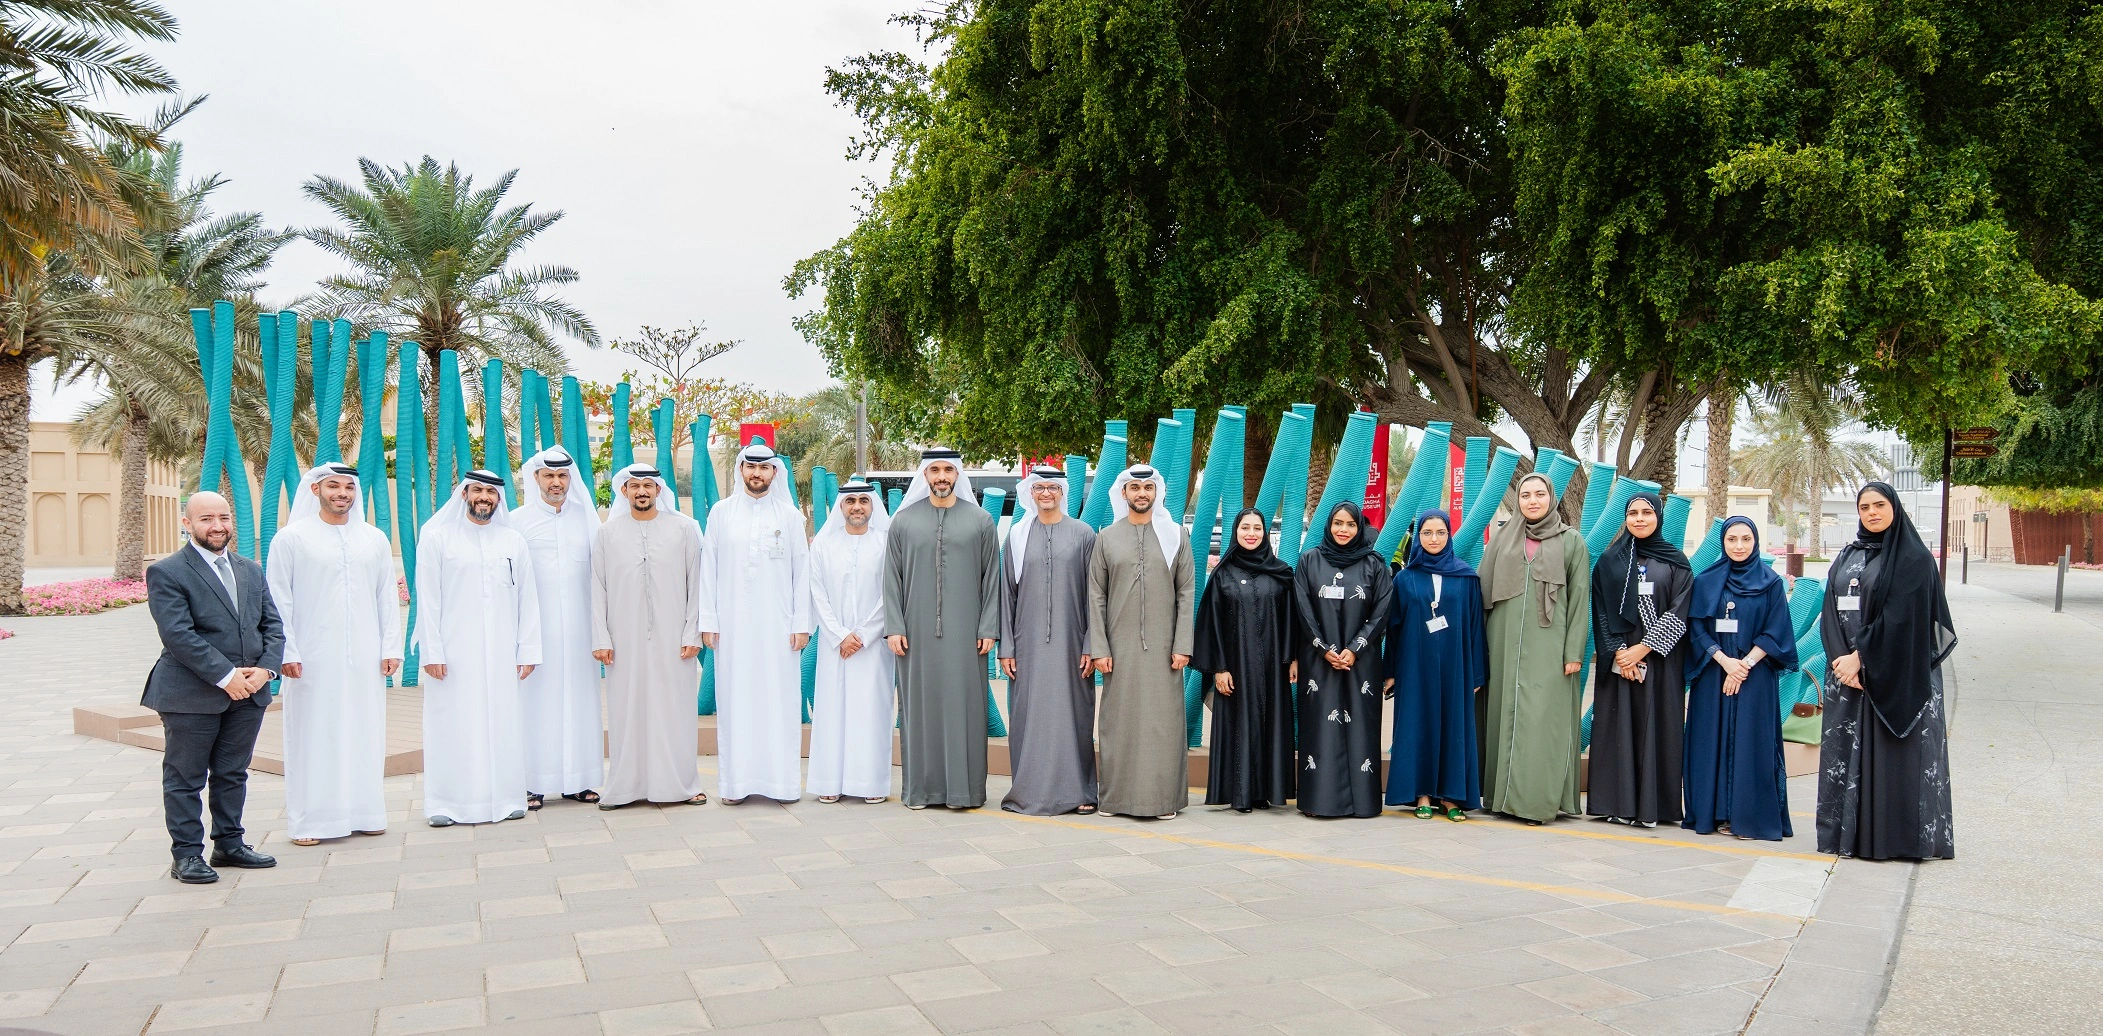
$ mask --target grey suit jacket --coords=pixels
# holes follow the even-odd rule
[[[240,601],[229,600],[224,585],[194,547],[186,542],[179,551],[147,568],[148,605],[164,648],[147,679],[141,704],[164,713],[221,713],[234,706],[267,707],[272,696],[267,689],[243,701],[235,701],[217,684],[231,668],[258,666],[276,672],[281,668],[284,643],[282,626],[259,564],[237,554],[229,554]]]

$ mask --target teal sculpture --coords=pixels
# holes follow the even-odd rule
[[[1312,416],[1297,405],[1284,416],[1279,438],[1267,463],[1263,489],[1256,506],[1267,516],[1275,514],[1279,522],[1277,553],[1288,565],[1296,567],[1300,552],[1299,547],[1305,522],[1312,442]]]
[[[539,411],[534,399],[538,375],[532,368],[522,368],[519,373],[519,425],[520,455],[522,464],[538,452],[539,422]],[[525,487],[530,491],[532,487]]]
[[[1224,555],[1234,531],[1226,527],[1242,509],[1246,422],[1243,414],[1233,409],[1221,409],[1216,416],[1207,458],[1200,480],[1191,529],[1194,568],[1193,601],[1201,600],[1209,577],[1209,558],[1216,548]],[[1187,667],[1184,678],[1187,741],[1190,748],[1202,743],[1203,683],[1196,669]]]
[[[1460,559],[1471,565],[1478,565],[1485,548],[1485,536],[1505,490],[1509,488],[1522,455],[1508,447],[1498,447],[1490,462],[1476,506],[1467,508],[1453,539],[1452,547]]]
[[[1109,493],[1116,476],[1126,467],[1127,441],[1125,437],[1125,420],[1107,420],[1103,444],[1097,456],[1094,475],[1086,489],[1086,503],[1079,517],[1097,531],[1106,528],[1112,516]]]
[[[634,464],[634,456],[630,424],[630,411],[631,389],[625,380],[616,385],[612,400],[612,437],[610,447],[610,472],[622,471]]]
[[[1002,714],[992,693],[990,681],[1001,677],[996,656],[998,651],[986,653],[989,683],[986,700],[988,737],[1006,737],[1008,733]],[[983,508],[994,519],[999,547],[997,562],[1005,549],[1007,527],[1001,517],[1006,505],[1006,491],[998,488],[988,488],[984,493]]]
[[[1664,497],[1664,509],[1661,516],[1662,532],[1674,547],[1683,547],[1689,518],[1691,511],[1692,499],[1678,494],[1672,494]]]
[[[317,424],[317,442],[314,464],[339,463],[343,460],[341,445],[341,416],[353,324],[347,318],[332,321],[314,320],[311,329],[312,390]],[[284,335],[284,322],[288,317],[296,324],[297,314],[286,311],[280,314],[280,334]]]
[[[515,508],[519,502],[518,488],[514,483],[510,461],[509,436],[503,418],[503,399],[504,373],[501,359],[491,358],[486,362],[481,380],[483,392],[483,467],[501,477],[505,483],[506,507]]]
[[[297,494],[302,475],[294,451],[292,432],[294,406],[297,395],[297,316],[284,312],[284,331],[280,333],[280,316],[266,313],[258,315],[258,336],[263,368],[266,405],[270,415],[272,432],[265,465],[259,523],[258,547],[260,560],[267,564],[269,550],[277,529],[281,508],[289,494]]]
[[[652,415],[653,437],[656,447],[655,465],[671,489],[667,503],[674,510],[680,510],[679,491],[675,469],[676,463],[675,442],[676,414],[675,403],[671,398],[662,399]]]
[[[596,484],[593,471],[587,425],[580,385],[574,376],[564,376],[562,387],[561,441],[575,462],[575,477],[586,500],[596,501]]]
[[[1579,528],[1581,534],[1588,535],[1601,514],[1605,511],[1616,477],[1616,467],[1612,464],[1599,461],[1589,462],[1586,492],[1581,513]]]
[[[208,309],[191,309],[191,320],[207,394],[209,413],[199,490],[218,490],[223,477],[230,485],[234,515],[237,549],[245,556],[256,557],[255,525],[249,482],[243,453],[231,414],[231,401],[236,312],[231,302],[221,300]]]
[[[386,386],[387,334],[377,330],[370,338],[356,343],[358,362],[362,423],[359,439],[359,461],[368,515],[383,534],[392,538],[393,532],[386,481],[386,456],[381,414]]]
[[[422,525],[433,512],[429,469],[425,468],[427,453],[423,441],[425,411],[418,375],[420,349],[415,342],[405,342],[400,350],[397,389],[397,430],[395,474],[399,521],[398,540],[404,571],[412,575],[416,570],[417,539]],[[414,646],[414,631],[417,612],[415,580],[407,579],[410,600],[404,635],[408,638],[401,675],[402,686],[416,686],[419,681],[418,654]]]
[[[1065,465],[1067,488],[1063,505],[1067,517],[1079,518],[1087,490],[1088,459],[1084,455],[1066,454]]]
[[[719,483],[708,448],[713,422],[712,415],[702,414],[690,428],[692,496],[693,516],[705,531],[710,510],[720,499]]]
[[[1375,546],[1380,555],[1392,561],[1398,557],[1416,516],[1426,509],[1437,506],[1440,489],[1444,484],[1449,452],[1449,425],[1445,427],[1427,426],[1410,467],[1397,494],[1392,508]]]

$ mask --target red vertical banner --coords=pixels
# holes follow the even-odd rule
[[[1389,440],[1395,425],[1376,426],[1375,440],[1372,446],[1372,459],[1361,510],[1369,525],[1384,526],[1387,519],[1387,475],[1389,448]]]
[[[750,445],[756,438],[764,442],[771,448],[775,448],[776,428],[772,423],[744,422],[739,425],[738,438],[740,447]]]
[[[1463,518],[1463,508],[1465,489],[1466,450],[1462,443],[1449,443],[1449,454],[1447,467],[1449,478],[1449,486],[1447,496],[1449,504],[1449,511],[1456,529]]]

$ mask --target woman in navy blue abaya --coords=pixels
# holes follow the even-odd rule
[[[1780,840],[1793,834],[1788,808],[1779,705],[1779,677],[1798,666],[1788,599],[1783,583],[1760,551],[1757,527],[1747,518],[1731,517],[1723,527],[1724,556],[1697,576],[1691,593],[1689,670],[1693,679],[1685,735],[1685,828],[1706,834],[1726,825],[1738,838]]]
[[[1431,510],[1417,518],[1406,566],[1395,575],[1389,638],[1389,692],[1395,701],[1391,752],[1385,799],[1388,805],[1415,806],[1415,816],[1427,820],[1441,811],[1456,823],[1481,804],[1475,697],[1486,680],[1488,658],[1481,587],[1477,572],[1456,556],[1450,545],[1451,518],[1443,511]]]

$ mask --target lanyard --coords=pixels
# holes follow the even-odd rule
[[[1434,592],[1430,604],[1432,613],[1436,615],[1440,599],[1442,595],[1443,578],[1441,574],[1435,573],[1431,575]]]

